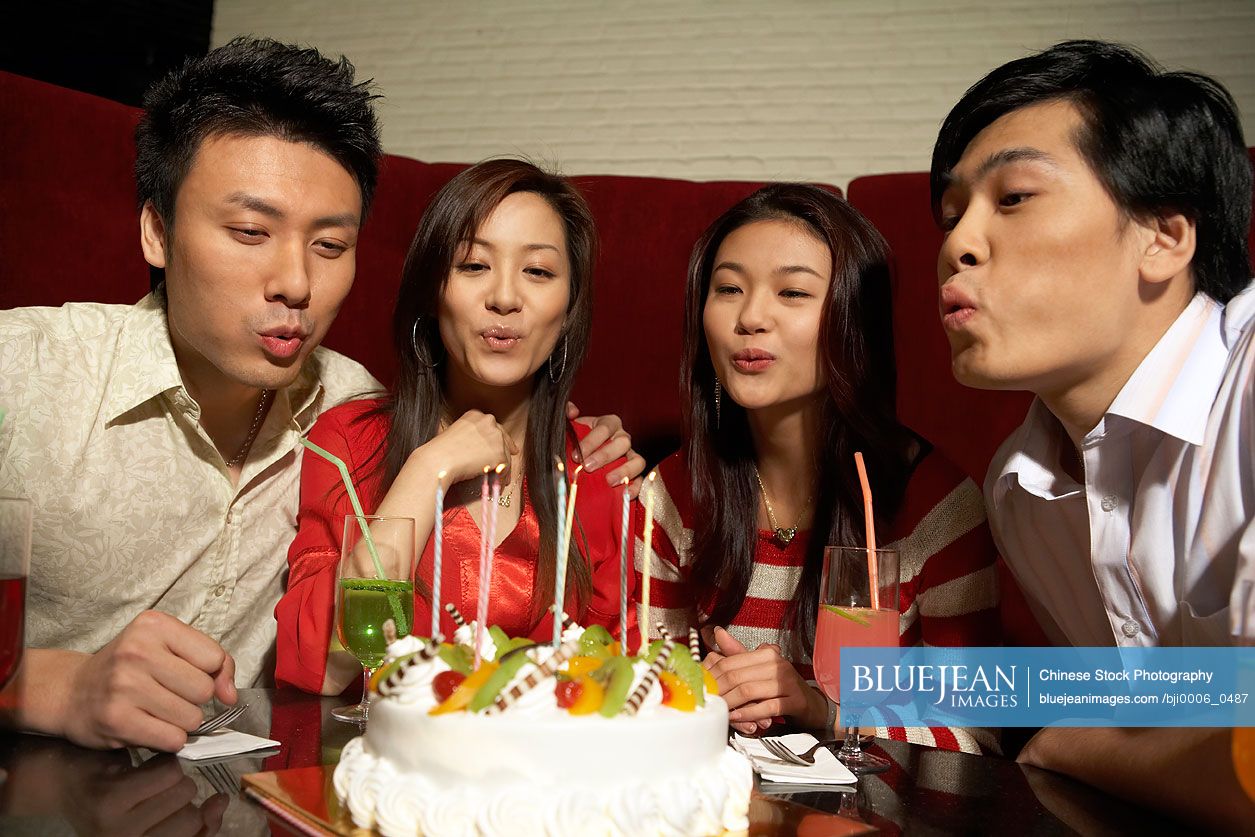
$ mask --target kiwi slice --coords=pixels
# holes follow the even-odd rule
[[[661,639],[656,639],[650,643],[648,647],[641,655],[641,659],[648,663],[652,663],[665,645],[665,641]]]
[[[585,629],[579,640],[579,650],[582,655],[591,656],[601,656],[605,654],[608,647],[614,640],[607,629],[601,625],[594,625]]]
[[[473,654],[470,648],[465,645],[442,644],[438,651],[438,656],[453,670],[468,676],[472,672]]]
[[[499,626],[493,625],[488,627],[488,633],[492,640],[497,651],[497,655],[500,656],[502,647],[509,642],[509,637]]]
[[[693,660],[687,648],[677,649],[670,659],[671,667],[677,676],[681,678],[693,693],[698,706],[703,706],[705,701],[705,693],[703,671],[700,664]]]
[[[530,661],[529,657],[524,653],[510,655],[503,659],[498,667],[475,693],[468,706],[468,711],[477,712],[485,709],[494,702],[500,692],[515,676],[524,665]]]
[[[609,659],[598,671],[609,669],[609,675],[602,704],[599,711],[602,716],[609,718],[616,716],[622,710],[634,680],[634,674],[631,658],[617,656]]]

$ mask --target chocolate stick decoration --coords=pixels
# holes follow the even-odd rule
[[[487,708],[485,714],[496,714],[507,709],[524,694],[534,688],[546,679],[554,675],[562,664],[572,656],[577,647],[577,643],[571,642],[562,645],[558,650],[551,655],[547,661],[528,674],[525,678],[509,690],[501,694],[492,705]]]
[[[622,712],[629,716],[634,716],[639,710],[650,690],[657,681],[661,672],[667,665],[675,645],[673,641],[666,640],[661,650],[640,683],[628,698]]]
[[[400,686],[405,675],[411,667],[420,663],[427,662],[434,658],[438,653],[443,637],[438,634],[433,637],[416,653],[402,660],[395,671],[390,674],[379,686],[378,690],[381,695],[387,696]]]
[[[445,604],[445,609],[451,617],[457,628],[467,627],[467,624],[463,616],[455,605],[451,602]]]
[[[699,635],[696,627],[690,627],[689,632],[689,647],[691,655],[694,661],[700,664],[701,660],[700,652]]]

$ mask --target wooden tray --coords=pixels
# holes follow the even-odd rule
[[[292,834],[337,835],[341,837],[368,837],[375,832],[355,827],[336,796],[332,782],[333,764],[250,774],[243,777],[244,793],[268,810],[274,819],[284,824]],[[858,835],[873,834],[877,831],[865,823],[818,811],[786,800],[765,795],[755,791],[751,799],[749,835],[753,837],[818,837],[822,835]]]

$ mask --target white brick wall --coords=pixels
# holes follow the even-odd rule
[[[1004,0],[1000,2],[901,0],[827,2],[724,0],[719,2],[572,0],[461,0],[457,2],[306,0],[216,0],[213,43],[247,33],[306,43],[353,60],[362,77],[374,77],[386,97],[381,105],[386,149],[428,161],[470,162],[502,153],[522,153],[557,164],[568,174],[599,173],[672,176],[694,179],[812,179],[843,185],[858,174],[926,168],[938,125],[964,89],[997,64],[1068,37],[1099,37],[1134,43],[1168,66],[1209,72],[1229,87],[1243,112],[1248,144],[1255,143],[1255,7],[1253,0]]]

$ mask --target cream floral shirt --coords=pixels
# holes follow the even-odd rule
[[[0,407],[8,411],[0,432],[0,493],[26,496],[35,503],[33,548],[27,598],[26,645],[96,652],[146,608],[166,612],[219,641],[236,659],[239,687],[269,685],[274,677],[275,607],[285,583],[287,547],[295,535],[302,438],[322,410],[380,387],[361,364],[323,348],[315,349],[294,385],[278,393],[247,459],[237,487],[233,486],[224,461],[198,422],[200,409],[181,384],[161,299],[150,294],[134,306],[75,303],[56,308],[0,310]]]

